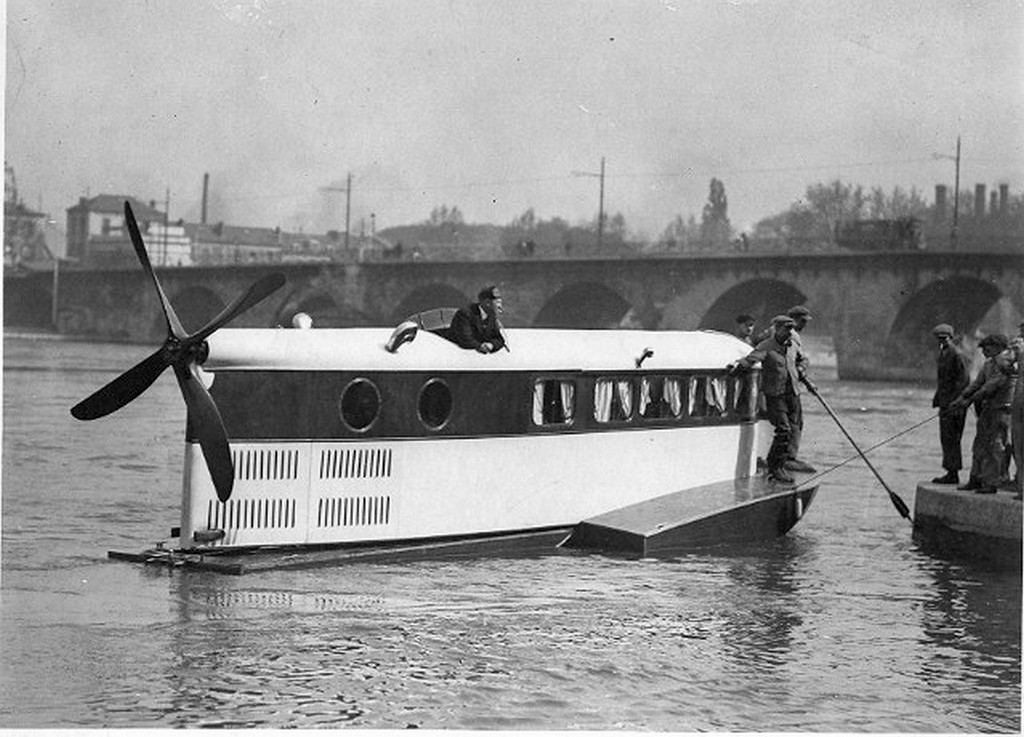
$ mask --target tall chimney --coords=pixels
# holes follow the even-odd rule
[[[1004,183],[999,185],[999,212],[1000,216],[1005,218],[1008,213],[1008,184]]]
[[[986,185],[981,183],[975,184],[975,195],[974,214],[975,218],[982,218],[985,214]]]
[[[201,224],[207,224],[207,208],[208,194],[209,174],[204,172],[201,208]]]
[[[940,222],[945,220],[947,216],[946,210],[947,206],[947,186],[939,183],[935,188],[935,219]]]
[[[996,190],[994,190],[990,193],[989,202],[989,214],[992,218],[998,215],[998,195]]]

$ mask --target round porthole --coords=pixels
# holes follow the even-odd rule
[[[360,378],[350,382],[343,391],[339,404],[341,417],[346,426],[353,431],[361,432],[366,430],[372,424],[379,414],[381,405],[381,398],[377,387],[369,380]]]
[[[425,384],[421,390],[419,396],[418,410],[421,421],[429,428],[436,430],[444,426],[449,419],[453,408],[452,394],[447,384],[442,379],[432,379]]]

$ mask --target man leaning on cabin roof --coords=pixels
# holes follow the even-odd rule
[[[451,321],[450,328],[452,339],[463,348],[472,349],[485,354],[494,352],[504,347],[507,348],[498,316],[502,311],[502,296],[497,286],[492,285],[481,289],[478,295],[478,301],[459,309]]]

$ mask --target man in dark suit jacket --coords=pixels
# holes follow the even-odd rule
[[[770,480],[792,485],[794,478],[784,467],[790,459],[791,436],[799,418],[800,375],[796,363],[796,355],[791,343],[791,332],[796,322],[786,314],[773,318],[773,333],[761,342],[745,357],[727,367],[730,372],[750,369],[756,362],[761,364],[761,389],[765,398],[768,417],[774,429],[773,441],[766,460]]]
[[[943,456],[942,465],[946,475],[932,479],[934,484],[959,484],[959,471],[962,467],[961,443],[967,411],[949,407],[952,403],[970,383],[970,359],[954,342],[954,329],[949,324],[939,324],[932,331],[939,344],[939,350],[936,358],[937,372],[937,387],[933,399],[932,406],[939,409],[939,430]]]
[[[492,353],[506,346],[498,316],[502,310],[502,296],[496,286],[489,286],[481,290],[478,295],[478,301],[458,310],[452,320],[450,327],[452,339],[463,348],[476,350],[482,353]]]

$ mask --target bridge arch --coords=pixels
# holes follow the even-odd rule
[[[611,328],[621,326],[626,319],[630,317],[631,305],[617,292],[603,284],[592,282],[584,282],[571,285],[560,290],[547,300],[535,317],[533,324],[536,327],[559,328]]]
[[[715,300],[704,314],[699,324],[699,329],[710,329],[733,333],[736,327],[735,318],[741,314],[749,314],[755,318],[758,332],[769,326],[772,317],[784,313],[793,306],[803,304],[807,301],[807,296],[794,286],[776,279],[751,279],[732,286],[724,292]]]
[[[179,292],[169,299],[185,330],[191,333],[204,326],[220,312],[227,304],[211,289],[199,285],[189,287]],[[164,318],[161,313],[154,321],[153,335],[163,337],[166,333],[166,324]]]
[[[280,324],[290,328],[292,319],[297,312],[304,312],[312,318],[314,327],[325,328],[356,327],[362,327],[370,325],[371,321],[360,311],[338,303],[331,295],[320,292],[316,292],[305,295],[301,300],[288,303],[280,313]]]
[[[900,309],[886,337],[886,359],[896,365],[922,366],[933,361],[935,345],[931,330],[937,323],[950,323],[957,332],[965,337],[964,346],[972,352],[980,335],[1000,331],[1005,320],[1003,314],[1015,310],[1010,300],[998,287],[989,281],[969,276],[955,276],[932,282],[911,296]]]
[[[419,287],[410,292],[397,306],[391,316],[391,321],[395,324],[416,313],[440,307],[450,307],[459,308],[472,301],[458,289],[450,285],[442,283],[431,283]]]

